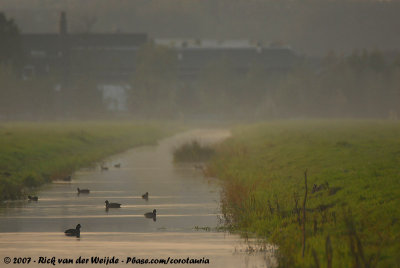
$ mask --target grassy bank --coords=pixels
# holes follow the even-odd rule
[[[164,125],[135,123],[93,122],[69,123],[6,123],[0,124],[0,200],[20,198],[28,191],[47,182],[63,177],[80,168],[94,163],[107,156],[135,146],[147,144],[154,144],[160,138],[172,133],[172,129]]]
[[[279,259],[281,267],[400,267],[400,124],[396,122],[358,121],[294,121],[292,122],[278,122],[239,127],[233,130],[233,136],[217,148],[217,155],[209,165],[209,172],[224,181],[223,208],[227,224],[234,230],[246,231],[262,237],[279,246]],[[305,242],[305,256],[302,258],[303,230],[303,206],[305,191],[305,179],[304,172],[307,168],[308,192],[306,201]]]

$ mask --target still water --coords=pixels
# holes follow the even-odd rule
[[[209,260],[209,264],[170,264],[166,266],[191,267],[273,267],[275,262],[270,251],[265,252],[248,253],[249,244],[238,236],[213,230],[220,224],[220,190],[217,179],[205,178],[201,170],[197,169],[191,164],[174,164],[172,156],[173,149],[183,143],[195,139],[205,143],[217,142],[229,136],[229,132],[221,130],[195,130],[164,139],[156,146],[145,146],[133,149],[106,159],[103,164],[110,169],[102,171],[100,167],[82,169],[73,174],[71,182],[56,182],[41,189],[38,193],[39,202],[21,201],[5,202],[0,209],[0,266],[5,267],[5,257],[11,257],[11,263],[6,267],[52,267],[56,266],[69,267],[103,267],[105,264],[93,264],[91,258],[97,257],[106,263],[118,259],[118,264],[108,263],[107,267],[118,267],[132,265],[125,263],[131,259],[144,261],[167,259],[184,262],[188,260]],[[78,223],[82,226],[80,238],[64,236],[64,230],[74,228]],[[105,209],[105,200],[122,204],[120,208]],[[144,213],[153,211],[157,210],[156,220],[145,218]],[[90,194],[77,194],[77,187],[90,189]],[[133,264],[134,266],[159,267],[164,264]],[[31,257],[29,264],[14,264],[14,262],[28,262],[28,259],[13,259]],[[144,200],[141,195],[149,191],[149,200]],[[79,258],[89,260],[84,264],[75,262]],[[68,264],[59,264],[58,259],[73,262]],[[202,227],[210,227],[211,231],[202,229]],[[51,261],[55,256],[55,266]],[[120,164],[119,168],[113,165]]]

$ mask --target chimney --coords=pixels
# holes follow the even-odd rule
[[[62,35],[66,35],[67,33],[67,23],[66,14],[63,10],[63,13],[62,11],[60,15],[59,28],[59,33]]]

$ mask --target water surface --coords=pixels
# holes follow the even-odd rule
[[[9,264],[9,266],[41,267],[52,265],[33,263],[40,257],[73,258],[74,264],[56,264],[56,266],[74,267],[91,266],[104,266],[100,264],[75,264],[77,257],[119,258],[119,264],[108,264],[114,267],[124,266],[128,257],[139,259],[188,259],[209,260],[209,264],[189,265],[185,264],[169,265],[183,267],[270,267],[274,262],[269,252],[247,254],[248,244],[238,236],[214,231],[220,222],[220,189],[217,181],[212,178],[205,178],[201,170],[197,169],[191,164],[173,164],[172,150],[180,144],[196,138],[204,143],[216,142],[227,137],[229,132],[221,130],[195,130],[162,140],[157,146],[146,146],[129,150],[105,160],[105,165],[109,167],[109,171],[101,171],[100,167],[80,170],[73,174],[71,182],[56,182],[41,189],[38,202],[21,201],[5,202],[0,209],[0,264],[4,265],[4,257],[32,257],[31,264]],[[80,238],[64,236],[64,230],[75,227],[78,223],[82,225]],[[105,209],[105,200],[123,204],[117,209]],[[143,214],[154,209],[158,210],[156,220],[145,218]],[[90,194],[77,194],[77,187],[90,189]],[[149,197],[147,201],[140,196],[149,191]],[[195,227],[210,227],[212,231],[206,231]],[[115,164],[121,164],[120,168],[114,167]],[[163,264],[144,266],[155,267]]]

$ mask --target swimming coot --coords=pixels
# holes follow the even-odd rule
[[[82,225],[78,224],[75,229],[69,229],[64,232],[66,236],[73,236],[80,237],[80,230],[81,226]]]
[[[121,204],[117,203],[109,203],[109,202],[107,199],[105,202],[107,210],[109,208],[120,208],[121,206]]]
[[[83,189],[77,188],[78,194],[89,194],[90,192],[90,190],[88,189]]]
[[[144,214],[145,217],[148,218],[155,218],[156,216],[156,209],[154,209],[153,212],[149,212]]]
[[[31,196],[29,195],[28,197],[29,201],[38,201],[38,197],[36,196]]]
[[[102,165],[100,166],[102,171],[106,171],[109,169],[107,168],[109,167]]]

